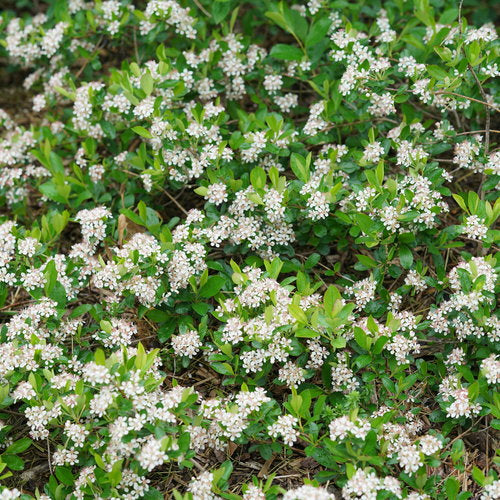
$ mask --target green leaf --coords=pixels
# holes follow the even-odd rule
[[[330,285],[324,295],[323,300],[325,311],[329,316],[333,310],[335,302],[341,298],[340,292],[334,285]]]
[[[281,60],[296,61],[300,61],[304,55],[302,51],[297,47],[289,45],[283,44],[277,44],[270,50],[270,55],[276,59]]]
[[[25,462],[21,458],[16,455],[2,454],[1,458],[5,464],[6,463],[8,467],[12,470],[19,471],[24,469],[24,466]]]
[[[364,233],[368,235],[373,231],[374,227],[374,222],[368,215],[361,213],[357,214],[355,214],[355,218],[356,222],[359,227],[363,232]]]
[[[234,375],[234,372],[231,366],[227,363],[224,363],[215,362],[211,363],[211,368],[217,372],[223,375],[227,375],[229,376]]]
[[[457,203],[464,212],[468,213],[468,209],[464,200],[460,195],[453,193],[452,192],[452,196]]]
[[[61,184],[56,184],[53,179],[39,186],[39,190],[43,195],[52,200],[56,202],[65,204],[68,202],[68,198],[71,188],[69,185]]]
[[[210,305],[202,302],[198,303],[196,303],[192,304],[192,306],[193,310],[201,316],[203,316],[207,314],[211,307]]]
[[[384,162],[382,159],[378,164],[376,170],[376,177],[378,181],[379,185],[382,185],[384,178]]]
[[[91,310],[93,306],[92,304],[82,304],[78,306],[71,312],[71,313],[69,317],[72,319],[76,318],[85,314]]]
[[[253,168],[251,172],[250,173],[250,179],[252,186],[256,189],[262,189],[266,184],[266,173],[265,171],[262,167],[258,166],[254,168]]]
[[[374,268],[378,266],[377,262],[375,260],[368,256],[360,254],[356,254],[358,261],[366,267],[369,268]]]
[[[278,12],[270,11],[265,13],[265,16],[272,20],[275,23],[284,30],[289,31],[287,24],[282,14]]]
[[[282,4],[284,7],[284,18],[287,26],[287,30],[289,31],[301,40],[304,41],[306,37],[308,28],[308,24],[306,20],[297,10],[289,8],[286,5]]]
[[[474,466],[472,472],[472,476],[477,483],[481,486],[485,485],[486,477],[483,471],[481,470],[476,466]]]
[[[446,47],[434,47],[434,51],[438,54],[441,59],[446,62],[450,62],[452,60],[453,56],[453,55],[450,49]]]
[[[290,160],[290,165],[292,170],[298,179],[305,183],[308,181],[309,175],[309,167],[305,158],[300,155],[296,153],[292,153]]]
[[[70,469],[67,467],[58,466],[55,470],[55,474],[59,481],[65,485],[71,486],[74,482],[74,477]]]
[[[445,10],[441,16],[440,15],[439,22],[441,24],[450,24],[457,19],[459,12],[460,11],[456,8],[452,8]]]
[[[346,339],[342,337],[338,337],[338,338],[332,340],[331,342],[331,346],[336,349],[341,349],[345,347],[347,343]]]
[[[471,384],[468,388],[468,396],[471,401],[473,401],[478,397],[479,393],[479,384],[476,380],[475,382]]]
[[[9,446],[5,451],[6,453],[10,453],[15,454],[20,453],[24,451],[30,447],[32,443],[32,440],[26,437],[25,437],[16,441]]]
[[[263,205],[264,203],[264,202],[260,196],[257,193],[253,192],[249,192],[251,193],[247,193],[246,196],[249,200],[258,205]]]
[[[476,192],[470,191],[468,194],[468,206],[470,210],[471,213],[476,214],[477,212],[478,207],[480,203],[480,199]]]
[[[113,124],[107,121],[103,120],[100,123],[102,129],[107,137],[114,139],[116,136],[116,129]]]
[[[100,327],[102,331],[108,334],[111,334],[112,332],[112,325],[109,321],[105,320],[101,320],[100,323]]]
[[[224,20],[226,16],[227,16],[231,9],[231,2],[227,1],[223,2],[219,1],[212,2],[212,8],[211,12],[215,23],[219,23]]]
[[[61,175],[59,176],[64,176],[64,167],[63,163],[61,159],[55,152],[51,151],[49,155],[50,164],[52,173],[57,174]]]
[[[320,333],[307,328],[299,328],[295,333],[296,338],[297,337],[304,338],[312,338],[320,336]]]
[[[382,383],[387,391],[388,391],[393,394],[397,393],[396,392],[396,388],[394,383],[388,376],[384,374],[381,378]]]
[[[170,314],[165,311],[164,311],[157,309],[152,309],[146,313],[147,318],[157,323],[165,322],[166,321],[171,317]]]
[[[449,477],[445,482],[445,489],[447,496],[448,500],[455,500],[457,497],[460,488],[460,484],[458,480],[453,477]]]
[[[480,57],[481,51],[481,46],[478,41],[479,40],[474,40],[472,43],[466,46],[466,50],[467,58],[471,65],[474,66],[478,65],[481,59]]]
[[[208,188],[204,186],[201,186],[195,189],[194,190],[195,193],[203,197],[205,197],[206,196],[208,192]]]
[[[304,264],[304,268],[307,269],[312,269],[320,261],[321,257],[321,255],[317,253],[314,253],[309,256]]]
[[[121,208],[120,213],[124,214],[126,217],[136,224],[143,226],[145,224],[144,223],[141,217],[129,209],[122,209]]]
[[[354,331],[354,335],[355,339],[359,346],[366,350],[369,350],[371,342],[371,340],[365,332],[360,328],[355,326]]]
[[[199,295],[204,298],[210,298],[217,294],[223,287],[226,282],[225,278],[219,275],[215,275],[209,277],[207,281],[202,287],[199,292]]]
[[[136,126],[131,129],[139,135],[146,138],[151,139],[152,137],[151,133],[148,130],[141,126]]]
[[[120,482],[122,478],[122,468],[123,460],[119,460],[113,464],[112,470],[108,473],[108,477],[112,486],[114,487],[118,485]]]
[[[442,67],[435,65],[429,65],[428,64],[427,69],[430,75],[438,80],[444,80],[448,75],[448,74]]]
[[[97,364],[101,365],[105,365],[106,358],[103,350],[99,348],[98,347],[94,353],[94,359],[96,363]]]
[[[95,461],[99,468],[103,469],[101,470],[106,470],[106,466],[103,460],[99,454],[94,452],[91,449],[90,452],[94,458]]]
[[[373,349],[372,350],[373,354],[377,355],[381,353],[384,347],[388,340],[388,337],[384,336],[380,336],[376,341]]]
[[[457,272],[459,279],[459,281],[464,292],[469,293],[472,287],[472,282],[470,273],[466,270],[465,269],[457,268]]]
[[[307,317],[305,313],[302,308],[298,305],[293,303],[289,305],[289,310],[292,315],[298,322],[303,324],[307,323]]]
[[[354,362],[355,364],[358,368],[362,368],[366,366],[372,361],[372,357],[368,354],[364,355],[362,355],[357,357]]]
[[[305,41],[306,48],[312,47],[321,41],[326,35],[331,25],[331,21],[328,16],[324,16],[315,22],[310,28]]]
[[[143,345],[140,341],[137,347],[137,352],[135,357],[135,361],[134,363],[136,368],[140,370],[143,369],[146,363],[146,358],[147,356]],[[98,363],[97,359],[96,358],[96,363]]]
[[[44,290],[47,295],[51,295],[50,294],[54,287],[57,281],[57,272],[54,259],[46,264],[44,272],[45,282]]]
[[[145,92],[146,96],[148,96],[152,93],[154,85],[154,81],[149,71],[148,70],[141,78],[140,85],[141,83],[141,89]]]
[[[406,377],[398,386],[399,392],[401,392],[405,391],[414,385],[418,378],[418,374],[414,373]]]
[[[410,269],[413,263],[413,254],[412,252],[409,248],[405,246],[401,246],[399,250],[399,256],[400,262],[401,264],[404,269]]]
[[[155,488],[149,488],[143,496],[142,495],[143,500],[164,500],[164,495],[161,493]]]

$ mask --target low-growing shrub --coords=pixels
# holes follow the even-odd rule
[[[500,499],[498,435],[500,428],[498,278],[498,186],[500,171],[498,103],[499,45],[492,6],[483,1],[415,0],[360,1],[312,0],[305,2],[215,0],[52,0],[44,2],[10,1],[0,15],[1,76],[4,87],[0,108],[0,499],[124,499],[229,500],[438,499]]]

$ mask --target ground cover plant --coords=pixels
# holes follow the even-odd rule
[[[178,500],[499,499],[500,361],[500,320],[497,312],[500,154],[499,48],[493,3],[479,0],[293,1],[181,0],[13,0],[1,4],[0,23],[0,478],[0,499],[174,499]]]

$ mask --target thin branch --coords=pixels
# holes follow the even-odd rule
[[[456,134],[458,136],[465,135],[478,134],[488,132],[488,130],[484,129],[486,130],[479,130],[463,132]],[[500,130],[490,129],[489,130],[490,133],[495,133],[500,134]]]
[[[212,17],[210,13],[203,7],[199,1],[200,0],[194,0],[194,2],[196,5],[206,16],[211,17]]]
[[[169,192],[161,187],[159,187],[162,192],[186,215],[188,215],[188,213],[182,205],[178,202],[176,198],[172,196]],[[122,170],[126,173],[132,175],[136,177],[140,177],[140,175],[136,173],[132,172],[128,170]]]
[[[134,49],[136,60],[138,65],[140,65],[141,61],[140,60],[138,48],[136,32],[138,28],[134,27],[133,34]]]
[[[47,445],[48,459],[48,463],[49,469],[51,474],[53,474],[53,471],[51,462],[51,458],[50,443],[48,436],[47,438]]]
[[[91,57],[87,58],[85,62],[76,74],[75,77],[77,79],[79,78],[92,59],[93,61],[99,51],[101,42],[102,42],[104,37],[102,35],[95,47],[94,51]]]
[[[435,94],[443,94],[456,96],[462,98],[479,103],[490,108],[493,108],[496,112],[500,109],[495,106],[487,102],[460,94],[454,92],[448,91],[436,91]]]
[[[487,101],[487,96],[481,83],[479,79],[470,62],[468,62],[468,68],[473,76],[479,88],[479,90],[484,101],[483,105],[485,106],[486,119],[485,124],[485,155],[487,155],[489,150],[490,136],[490,125],[491,121],[490,110],[490,106],[496,110],[498,109],[490,105]],[[459,25],[460,35],[463,36],[463,30],[461,21],[463,2],[463,0],[460,0],[458,17]],[[479,188],[480,195],[481,199],[484,199],[483,185],[485,179],[483,174]],[[466,58],[468,57],[465,51],[462,46],[461,50]]]
[[[469,70],[470,70],[478,86],[483,99],[484,99],[485,103],[486,120],[485,125],[485,155],[488,154],[490,138],[490,127],[491,119],[489,105],[486,101],[487,101],[487,96],[480,81],[479,80],[471,64],[468,63]]]

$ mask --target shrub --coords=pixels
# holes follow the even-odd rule
[[[175,0],[53,0],[40,4],[15,0],[1,12],[0,25],[1,76],[6,85],[0,112],[0,312],[0,499],[174,498],[180,500],[351,499],[500,499],[496,431],[500,430],[498,281],[499,151],[498,109],[499,43],[488,3],[427,0],[366,2],[311,0],[307,2]]]

